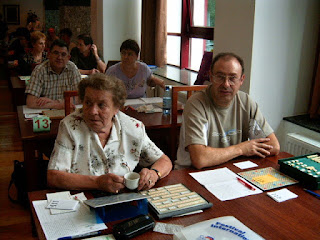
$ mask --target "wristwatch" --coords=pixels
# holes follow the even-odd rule
[[[161,178],[161,174],[157,169],[151,168],[153,169],[149,169],[155,171],[158,176],[158,180],[162,179]]]

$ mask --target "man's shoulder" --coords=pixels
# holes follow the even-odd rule
[[[33,71],[36,73],[40,73],[40,72],[44,73],[42,72],[46,72],[48,71],[49,61],[48,59],[46,60],[40,64],[36,65]]]
[[[76,67],[75,63],[69,60],[66,65],[67,68],[71,70],[78,70],[77,65]]]

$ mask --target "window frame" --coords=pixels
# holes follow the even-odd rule
[[[172,36],[178,36],[181,38],[180,57],[180,69],[189,68],[190,56],[189,57],[190,49],[190,44],[191,38],[198,38],[206,40],[214,40],[214,27],[198,27],[192,26],[192,20],[191,5],[190,1],[194,1],[192,0],[182,0],[181,33],[182,34],[178,33],[167,32],[167,35]],[[205,0],[205,5],[206,7],[209,0]],[[205,13],[207,12],[206,10]]]

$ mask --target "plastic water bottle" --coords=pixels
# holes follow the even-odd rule
[[[172,99],[171,96],[171,87],[173,86],[169,85],[166,85],[165,88],[163,99],[163,114],[166,115],[170,114],[171,112]]]

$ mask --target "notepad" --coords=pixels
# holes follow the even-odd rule
[[[290,191],[286,188],[283,189],[271,192],[267,192],[267,195],[271,197],[273,199],[278,202],[282,202],[291,199],[296,198],[299,196]]]

